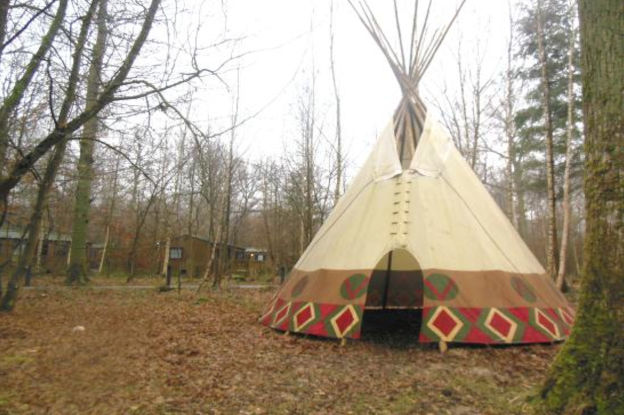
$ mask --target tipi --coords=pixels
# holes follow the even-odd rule
[[[409,48],[401,47],[398,54],[391,46],[365,1],[351,5],[386,57],[401,87],[403,97],[393,119],[384,130],[362,168],[296,264],[289,277],[270,302],[260,318],[262,324],[280,330],[337,338],[359,338],[365,309],[413,308],[423,310],[419,338],[421,342],[503,343],[533,343],[558,341],[568,336],[574,317],[573,310],[453,144],[445,130],[427,111],[418,94],[418,84],[463,4],[459,7],[448,25],[435,33],[428,42],[424,39],[431,0],[419,32],[416,27],[417,1]]]

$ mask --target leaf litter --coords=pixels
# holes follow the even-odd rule
[[[56,288],[45,291],[25,291],[14,313],[0,316],[0,414],[107,414],[114,413],[147,414],[191,413],[198,414],[453,414],[526,414],[528,398],[540,383],[559,346],[543,345],[504,347],[477,347],[453,346],[443,355],[435,347],[416,343],[416,337],[368,336],[359,341],[350,341],[342,348],[338,341],[295,335],[285,335],[257,324],[257,318],[272,293],[258,290],[242,290],[204,293],[199,298],[190,291],[161,293],[156,290],[101,290]]]

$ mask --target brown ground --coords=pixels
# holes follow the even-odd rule
[[[335,341],[284,335],[256,324],[256,317],[271,292],[244,290],[196,295],[190,291],[159,293],[155,290],[113,290],[56,287],[45,290],[24,291],[14,313],[0,316],[0,414],[29,413],[120,413],[153,414],[180,413],[237,414],[362,414],[521,414],[527,412],[527,398],[542,377],[559,346],[531,346],[499,348],[453,347],[443,356],[434,348],[415,343],[414,337],[370,335],[368,340],[353,341],[342,347]],[[84,326],[84,331],[72,331],[75,326]],[[111,285],[106,281],[96,281],[100,285]]]

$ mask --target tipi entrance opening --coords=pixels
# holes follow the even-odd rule
[[[411,253],[403,249],[398,249],[386,253],[378,262],[372,274],[369,284],[363,319],[362,332],[363,336],[370,335],[397,335],[417,338],[420,331],[423,303],[423,277],[422,270],[418,262]]]

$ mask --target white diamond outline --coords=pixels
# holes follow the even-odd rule
[[[269,304],[271,304],[267,312],[262,315],[259,320],[260,321],[262,322],[263,321],[274,311],[275,306],[277,303],[279,299],[279,298],[280,297],[276,298]]]
[[[292,303],[293,302],[289,302],[277,311],[276,312],[274,317],[273,326],[277,326],[281,324],[288,316]],[[278,320],[276,320],[277,316],[281,313],[281,311],[285,309],[286,309],[286,312],[285,312],[283,317]]]
[[[438,306],[436,310],[427,323],[427,327],[437,335],[442,340],[448,342],[453,340],[457,334],[465,325],[448,307],[444,306]],[[444,333],[432,324],[443,311],[450,315],[452,320],[457,323],[455,327],[448,335],[444,335]]]
[[[535,324],[551,335],[553,338],[557,339],[561,339],[561,335],[559,330],[559,326],[547,315],[538,308],[533,308],[534,312],[534,316]],[[545,317],[549,322],[551,322],[555,329],[556,334],[554,334],[548,329],[539,322],[539,315],[541,315]]]
[[[301,330],[300,329],[307,325],[316,318],[316,311],[313,302],[308,302],[307,304],[302,307],[294,314],[292,319],[294,328],[296,333],[297,332]],[[302,312],[309,307],[311,308],[311,316],[310,318],[300,325],[297,324],[297,316]]]
[[[569,311],[566,306],[566,308],[558,308],[558,312],[559,316],[566,325],[571,326],[574,324],[574,317]]]
[[[354,326],[358,324],[360,320],[355,309],[351,303],[344,308],[332,318],[330,320],[331,325],[334,330],[334,332],[338,334],[337,338],[343,338],[345,334],[349,332]],[[344,314],[345,310],[349,310],[353,318],[352,322],[345,330],[341,332],[336,322],[337,319]]]
[[[496,308],[491,308],[485,321],[484,324],[488,329],[503,339],[507,343],[512,343],[515,335],[517,331],[519,325],[513,320]],[[511,325],[511,328],[508,335],[504,336],[496,329],[490,324],[495,314],[500,316]]]

